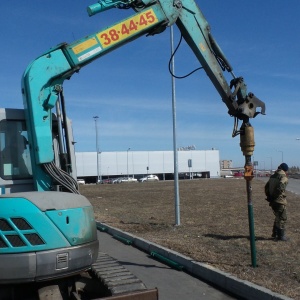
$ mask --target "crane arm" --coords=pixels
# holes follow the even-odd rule
[[[32,168],[34,181],[37,190],[50,190],[52,185],[52,180],[44,170],[43,165],[52,162],[54,159],[52,132],[51,128],[52,124],[52,110],[55,106],[62,89],[64,80],[68,79],[81,68],[109,52],[145,34],[153,34],[158,31],[162,30],[176,20],[175,14],[178,18],[179,11],[173,9],[173,18],[168,19],[165,14],[160,4],[156,4],[142,10],[130,17],[118,23],[70,44],[63,43],[51,49],[36,59],[28,66],[23,75],[22,80],[22,88],[23,100],[28,131],[28,136],[32,160]]]
[[[257,110],[260,106],[262,115],[265,113],[265,107],[264,103],[255,97],[253,93],[247,94],[247,87],[242,77],[236,78],[233,72],[233,69],[215,40],[212,35],[209,24],[200,10],[195,1],[181,0],[182,9],[176,23],[184,38],[196,56],[227,107],[230,115],[242,120],[246,120],[254,117],[259,113]],[[232,80],[228,83],[223,74],[225,70],[232,75]]]
[[[133,8],[137,13],[109,27],[69,44],[61,44],[45,53],[32,62],[25,71],[22,80],[22,91],[28,130],[28,134],[31,151],[34,179],[36,183],[37,190],[46,190],[51,188],[51,179],[43,170],[42,165],[53,161],[54,155],[52,148],[51,113],[57,102],[59,94],[61,93],[64,80],[69,78],[82,67],[111,51],[145,34],[152,35],[160,33],[167,27],[176,23],[184,38],[191,48],[222,98],[228,109],[228,114],[244,121],[254,117],[258,114],[257,108],[261,106],[261,113],[264,114],[265,108],[264,103],[255,97],[252,93],[247,94],[247,88],[243,78],[235,78],[230,65],[212,36],[209,25],[194,0],[102,0],[88,7],[88,12],[90,16],[111,8]],[[223,74],[225,70],[231,73],[233,78],[229,84]]]

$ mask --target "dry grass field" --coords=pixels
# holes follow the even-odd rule
[[[175,226],[174,181],[162,181],[154,183],[130,183],[99,185],[88,185],[80,186],[80,192],[90,200],[94,207],[97,220],[174,250],[201,262],[209,264],[221,270],[269,289],[273,291],[300,300],[300,220],[299,216],[300,206],[300,197],[288,192],[288,218],[287,235],[291,239],[287,242],[276,241],[270,238],[274,217],[264,195],[264,182],[256,179],[251,181],[255,227],[257,268],[252,268],[251,261],[246,184],[245,179],[199,179],[197,180],[183,180],[179,182],[180,196],[180,208],[181,226]]]

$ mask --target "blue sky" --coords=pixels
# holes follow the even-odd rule
[[[300,132],[300,38],[299,0],[279,0],[251,1],[229,0],[225,2],[220,0],[196,0],[212,28],[212,33],[233,67],[236,76],[243,76],[249,90],[266,103],[266,116],[260,115],[250,121],[255,130],[256,147],[254,153],[254,160],[258,161],[260,168],[274,168],[280,164],[282,159],[290,165],[300,166]],[[77,151],[95,151],[95,125],[93,116],[98,115],[99,143],[100,151],[125,151],[130,147],[132,151],[153,150],[173,150],[171,78],[168,71],[168,63],[170,56],[170,31],[166,30],[162,34],[151,37],[142,37],[101,58],[82,69],[69,80],[64,83],[64,90],[68,114],[72,120]],[[29,63],[48,49],[62,42],[70,43],[134,14],[134,10],[123,10],[113,9],[89,18],[85,8],[94,2],[68,0],[59,0],[46,1],[35,0],[17,1],[3,1],[0,7],[1,32],[0,78],[1,88],[0,107],[22,108],[22,98],[20,88],[22,74]],[[233,119],[227,113],[227,109],[210,81],[202,70],[185,79],[176,81],[177,127],[177,147],[195,145],[197,150],[219,149],[221,159],[233,160],[234,166],[244,166],[244,158],[239,146],[239,137],[232,138]],[[187,46],[182,45],[175,59],[175,70],[177,75],[184,75],[200,65]],[[180,40],[178,30],[174,27],[174,45]]]

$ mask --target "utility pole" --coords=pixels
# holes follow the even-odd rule
[[[127,179],[129,179],[129,175],[128,164],[128,153],[131,148],[128,148],[127,151]]]
[[[97,122],[99,118],[98,116],[94,116],[95,124],[96,140],[96,151],[97,167],[97,179],[96,184],[101,183],[100,181],[99,174],[99,150],[98,133],[98,124]]]
[[[278,150],[278,152],[281,152],[281,157],[282,157],[281,161],[283,164],[283,151]]]
[[[173,26],[171,26],[170,29],[170,35],[171,53],[172,57],[171,64],[171,69],[172,75],[171,73],[172,87],[172,105],[173,127],[173,142],[174,164],[174,176],[175,208],[175,223],[178,227],[180,224],[180,207],[179,188],[178,167],[177,137],[176,126],[176,105],[175,84],[175,79],[173,75],[174,75],[175,71],[174,64],[175,66],[173,52],[174,54],[173,35]]]

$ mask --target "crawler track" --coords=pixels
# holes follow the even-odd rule
[[[87,300],[98,299],[149,300],[154,300],[158,299],[158,292],[156,289],[148,290],[142,281],[114,259],[105,253],[99,252],[97,261],[92,266],[91,270],[72,277],[52,281],[22,284],[16,285],[0,285],[0,300]]]

